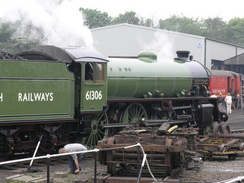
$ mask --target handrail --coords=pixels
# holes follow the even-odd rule
[[[43,159],[49,159],[54,157],[58,157],[70,155],[76,154],[87,153],[92,152],[96,152],[100,151],[97,149],[93,149],[95,150],[82,151],[69,153],[55,154],[52,155],[48,154],[44,156],[40,156],[32,158],[27,158],[15,160],[6,161],[2,162],[0,162],[0,165],[3,165],[8,164],[21,162],[28,161],[34,159],[34,160]]]
[[[48,154],[44,156],[33,157],[31,158],[27,158],[16,160],[12,160],[8,161],[0,162],[0,165],[4,165],[9,164],[21,162],[27,161],[31,160],[30,161],[41,159],[46,159],[48,160],[47,165],[47,183],[50,183],[49,176],[49,168],[50,164],[49,162],[50,158],[57,157],[65,156],[70,155],[76,154],[93,153],[95,154],[95,159],[94,164],[95,162],[94,169],[94,183],[96,183],[96,153],[100,151],[107,151],[112,150],[125,149],[132,148],[138,146],[140,147],[144,156],[141,167],[142,166],[143,167],[146,161],[147,167],[151,175],[155,182],[158,182],[152,173],[149,166],[148,161],[147,161],[145,152],[141,144],[140,143],[136,143],[138,144],[122,147],[110,148],[102,149],[98,149],[96,148],[92,150],[83,151],[71,152],[70,153],[54,154],[52,155]],[[138,180],[140,180],[141,174],[141,170],[138,175]]]

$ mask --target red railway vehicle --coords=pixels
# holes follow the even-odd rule
[[[209,82],[209,90],[211,93],[215,93],[218,97],[219,96],[221,92],[224,97],[226,96],[228,92],[231,93],[232,96],[240,96],[241,92],[241,75],[238,73],[232,71],[222,70],[211,70],[212,75]]]

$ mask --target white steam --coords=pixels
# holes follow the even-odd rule
[[[148,44],[144,46],[146,50],[153,51],[157,54],[158,60],[172,60],[174,57],[175,56],[174,51],[174,41],[173,37],[170,37],[168,33],[167,35],[164,33],[160,32],[156,32],[154,35],[154,39]]]
[[[21,25],[18,30],[18,35],[15,36],[24,37],[27,32],[24,31],[29,24],[30,26],[30,22],[36,27],[42,28],[44,31],[44,36],[47,40],[42,44],[47,44],[59,46],[82,46],[93,47],[93,41],[91,32],[84,24],[84,19],[81,12],[78,10],[82,6],[78,0],[6,0],[0,0],[1,4],[0,12],[0,17],[5,21],[15,22],[21,20]],[[27,36],[36,36],[36,32],[34,32]]]

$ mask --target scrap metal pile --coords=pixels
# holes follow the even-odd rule
[[[212,160],[214,156],[215,157],[225,156],[229,158],[230,159],[235,159],[239,154],[243,154],[244,152],[244,145],[243,141],[244,137],[244,133],[243,132],[239,133],[235,132],[232,132],[227,124],[223,123],[224,124],[219,123],[221,124],[213,124],[213,132],[212,137],[207,137],[201,138],[197,144],[196,149],[196,151],[202,154],[205,160]]]
[[[107,172],[115,176],[136,176],[140,168],[143,156],[143,151],[139,148],[136,147],[123,149],[118,149],[119,147],[123,147],[128,146],[139,143],[141,144],[147,157],[148,164],[151,165],[148,167],[144,167],[142,171],[142,176],[146,177],[150,176],[150,170],[155,177],[164,178],[162,177],[170,176],[176,179],[183,167],[188,167],[193,161],[192,157],[195,157],[195,152],[189,150],[194,148],[198,132],[194,129],[190,129],[178,128],[171,132],[167,135],[162,135],[162,131],[160,129],[155,131],[151,129],[147,128],[142,130],[126,130],[119,133],[119,134],[112,137],[101,140],[98,144],[98,149],[104,149],[109,148],[112,150],[106,151],[102,151],[100,154],[100,161],[107,164]]]
[[[204,159],[208,160],[212,160],[214,156],[226,156],[230,159],[235,159],[238,155],[239,154],[243,154],[244,150],[244,144],[240,139],[224,138],[212,138],[207,137],[200,139],[200,140],[195,150],[204,155]]]
[[[165,128],[165,124],[158,129],[147,128],[139,129],[131,129],[122,131],[117,135],[98,141],[98,149],[102,150],[99,155],[101,164],[107,164],[107,170],[112,176],[125,177],[134,177],[138,176],[138,173],[141,168],[141,164],[144,156],[143,151],[147,155],[147,159],[149,166],[142,167],[142,173],[143,177],[150,177],[151,172],[156,178],[164,178],[170,175],[173,179],[179,177],[183,169],[191,169],[196,167],[195,160],[203,159],[206,160],[212,160],[214,156],[226,156],[230,159],[234,159],[240,153],[244,153],[244,145],[241,139],[237,138],[222,138],[214,137],[211,135],[206,137],[198,135],[198,129],[190,128],[185,128],[171,127],[170,129]],[[228,127],[219,124],[218,130],[216,132],[216,126],[214,127],[215,131],[214,134],[224,132],[226,128],[228,132]],[[142,145],[143,150],[138,147],[128,148],[120,148],[133,145],[138,143]]]

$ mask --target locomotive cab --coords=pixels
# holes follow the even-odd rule
[[[80,111],[81,113],[88,112],[97,112],[102,111],[106,109],[107,101],[107,63],[105,62],[84,62],[82,63],[81,64],[81,88],[80,107]]]
[[[105,110],[107,106],[107,64],[108,60],[104,58],[104,56],[94,50],[87,48],[68,47],[63,49],[72,59],[70,64],[73,68],[73,72],[71,68],[71,70],[74,74],[75,78],[75,98],[76,114],[78,118],[81,114],[92,113],[99,113]]]

